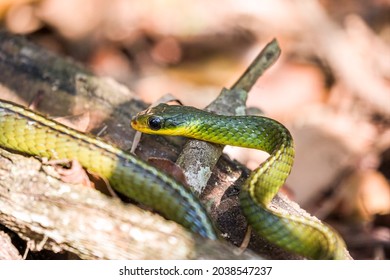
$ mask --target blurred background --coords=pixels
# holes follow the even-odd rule
[[[284,190],[305,209],[326,221],[339,230],[345,239],[353,257],[359,259],[390,259],[390,0],[321,0],[205,1],[154,0],[144,1],[116,0],[40,0],[0,0],[0,12],[1,26],[13,33],[23,34],[36,43],[62,56],[70,56],[100,76],[109,76],[124,84],[146,102],[153,102],[169,92],[186,104],[202,108],[211,102],[223,87],[230,87],[264,46],[276,37],[283,52],[277,63],[262,76],[250,92],[248,106],[261,108],[265,114],[282,122],[290,129],[296,142],[297,154],[293,170]],[[257,166],[265,154],[227,148],[229,155],[252,168]]]

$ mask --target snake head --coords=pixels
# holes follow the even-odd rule
[[[192,115],[187,112],[190,107],[186,107],[175,105],[160,104],[150,108],[137,114],[136,116],[132,118],[131,123],[132,128],[141,132],[149,134],[169,135],[174,136],[178,136],[182,135],[187,128],[186,124],[191,116]],[[196,111],[198,109],[192,108]],[[184,107],[187,110],[183,110]]]

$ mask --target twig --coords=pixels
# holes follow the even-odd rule
[[[276,39],[274,39],[269,43],[265,47],[253,61],[251,64],[243,74],[231,88],[232,89],[241,89],[249,92],[258,79],[268,68],[274,64],[279,57],[281,52],[280,48]]]
[[[277,40],[275,39],[268,43],[265,47],[253,61],[243,74],[231,88],[230,90],[223,89],[218,97],[210,104],[206,108],[206,110],[225,115],[245,115],[246,103],[248,92],[252,87],[260,76],[271,66],[276,62],[280,54],[280,49]],[[200,194],[202,193],[212,173],[213,168],[222,154],[223,148],[224,147],[197,140],[189,140],[184,148],[182,152],[177,160],[177,164],[183,169],[187,181],[195,193]]]

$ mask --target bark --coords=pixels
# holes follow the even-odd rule
[[[0,250],[0,260],[18,260],[22,259],[22,258],[18,251],[13,244],[12,245],[11,239],[5,232],[1,231],[0,232],[0,245],[1,243]]]

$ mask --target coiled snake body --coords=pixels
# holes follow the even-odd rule
[[[312,218],[301,217],[272,210],[269,206],[271,201],[287,178],[291,170],[295,153],[291,134],[282,124],[270,118],[255,116],[224,116],[207,112],[191,107],[161,104],[137,115],[132,121],[132,127],[144,133],[187,137],[224,145],[230,145],[263,150],[270,155],[250,176],[246,181],[240,193],[240,200],[242,209],[250,225],[260,234],[271,242],[281,247],[313,259],[341,259],[345,258],[343,241],[339,235],[327,226]]]
[[[270,154],[269,158],[253,172],[241,190],[240,197],[243,212],[254,229],[271,242],[283,248],[313,259],[344,259],[344,244],[338,234],[319,221],[277,212],[269,208],[269,204],[289,174],[292,166],[294,154],[293,142],[289,132],[283,125],[271,119],[253,116],[237,117],[220,116],[189,107],[161,104],[137,115],[131,122],[133,128],[148,133],[168,135],[178,135],[195,138],[215,143],[233,145],[264,150]],[[95,137],[77,131],[14,103],[0,100],[0,146],[19,152],[50,159],[77,159],[83,167],[108,179],[112,187],[117,191],[158,211],[167,218],[176,221],[192,231],[210,239],[216,239],[217,235],[207,213],[195,196],[169,176],[132,155]]]

